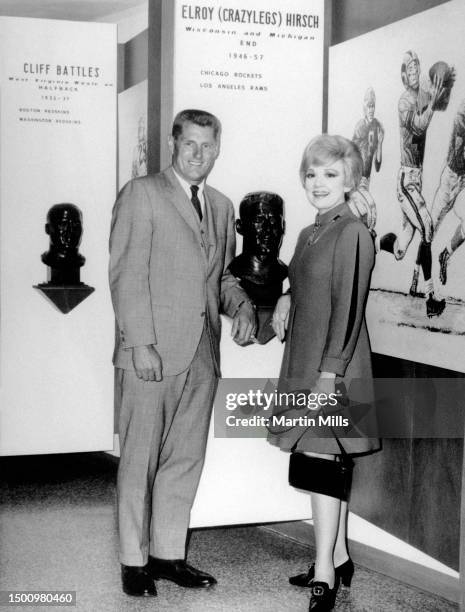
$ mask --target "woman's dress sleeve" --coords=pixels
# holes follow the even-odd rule
[[[331,289],[331,310],[326,340],[319,369],[321,371],[333,372],[340,376],[344,376],[347,367],[352,357],[358,338],[364,315],[366,301],[368,293],[371,273],[374,263],[374,247],[372,238],[365,226],[355,221],[345,226],[337,240],[334,251],[332,266]]]

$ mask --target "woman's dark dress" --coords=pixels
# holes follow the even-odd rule
[[[374,256],[373,240],[367,228],[350,210],[344,203],[316,217],[315,224],[304,229],[299,236],[295,252],[289,267],[289,275],[292,300],[285,349],[277,391],[286,392],[313,388],[321,371],[335,372],[338,380],[344,382],[347,389],[351,388],[350,397],[366,407],[362,421],[362,431],[367,431],[366,426],[374,423],[372,377],[370,348],[364,314]],[[271,429],[269,441],[286,451],[296,446],[297,450],[339,455],[340,451],[329,429],[325,428],[324,438],[320,428],[296,426],[292,428]],[[338,435],[349,435],[341,440],[348,453],[361,453],[379,448],[379,441],[362,434],[347,434],[347,430],[337,429]],[[283,406],[275,406],[274,414],[283,413]],[[354,380],[359,391],[353,392]],[[316,416],[306,410],[307,416]]]

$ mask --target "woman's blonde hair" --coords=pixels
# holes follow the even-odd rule
[[[355,190],[358,186],[362,177],[363,165],[363,161],[358,147],[351,141],[344,137],[337,135],[323,134],[312,139],[304,150],[300,167],[300,178],[303,186],[305,183],[305,177],[310,166],[318,166],[331,164],[339,160],[343,161],[345,178],[345,184],[351,191]]]

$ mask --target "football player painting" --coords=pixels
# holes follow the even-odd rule
[[[433,223],[422,193],[422,175],[427,131],[434,112],[447,109],[449,83],[451,89],[454,78],[453,68],[449,68],[449,75],[434,70],[427,88],[420,87],[420,64],[417,54],[413,51],[407,51],[404,55],[401,67],[401,78],[405,89],[399,99],[398,107],[401,153],[401,162],[397,182],[397,196],[402,212],[402,226],[398,234],[388,233],[381,238],[380,248],[391,253],[400,261],[405,255],[416,230],[421,236],[410,291],[410,295],[418,295],[417,288],[420,266],[422,271],[425,283],[426,313],[428,317],[439,316],[445,308],[445,300],[440,300],[435,298],[432,276],[432,262],[431,245],[433,234]]]
[[[365,92],[363,108],[364,117],[356,124],[352,140],[358,147],[362,156],[363,164],[363,170],[362,179],[360,185],[369,190],[369,186],[372,167],[374,161],[376,171],[379,172],[382,161],[382,146],[384,135],[384,130],[379,120],[373,116],[375,115],[376,98],[374,88],[370,87]]]
[[[374,117],[376,102],[374,88],[370,87],[365,92],[363,108],[364,117],[356,124],[352,140],[357,146],[361,154],[363,163],[362,177],[358,189],[352,193],[348,203],[353,213],[360,217],[367,226],[373,236],[376,236],[375,229],[377,214],[375,203],[369,191],[370,179],[373,162],[377,173],[380,169],[382,160],[382,145],[384,137],[384,130],[379,120]]]
[[[456,201],[458,196],[465,186],[465,98],[460,104],[453,123],[446,164],[441,174],[439,185],[433,201],[432,211],[433,227],[436,232],[447,213],[452,209],[458,218],[458,223],[446,246],[439,255],[440,273],[440,280],[443,285],[447,283],[447,268],[450,257],[465,240],[465,201]]]

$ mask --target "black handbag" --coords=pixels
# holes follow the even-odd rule
[[[292,452],[290,457],[289,468],[289,484],[297,488],[334,497],[344,501],[348,501],[350,493],[354,463],[351,457],[348,455],[332,427],[330,428],[340,449],[341,453],[337,460],[330,460],[318,457],[309,456],[301,452]]]

